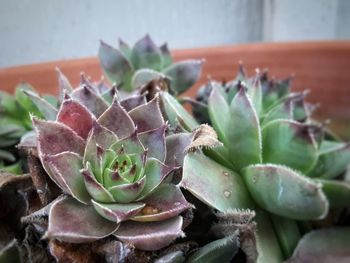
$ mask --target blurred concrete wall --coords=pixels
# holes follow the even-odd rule
[[[279,41],[350,38],[350,1],[346,0],[186,0],[99,0],[0,0],[0,67],[72,58],[76,58],[96,55],[99,39],[103,39],[112,44],[116,44],[119,36],[132,43],[146,33],[150,33],[157,43],[168,41],[171,48],[178,48],[195,47],[266,41]]]

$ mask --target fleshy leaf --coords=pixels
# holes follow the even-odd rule
[[[125,76],[130,75],[133,70],[132,66],[128,60],[123,53],[116,49],[101,41],[99,49],[99,59],[102,67],[109,79],[117,84],[120,84],[126,81]]]
[[[120,101],[120,105],[127,111],[129,111],[135,108],[144,104],[146,104],[146,101],[145,96],[141,95],[134,95],[136,96],[131,96],[124,99],[125,100]]]
[[[297,122],[286,120],[277,120],[272,122],[263,128],[262,132],[263,144],[263,161],[266,163],[283,164],[304,173],[308,172],[315,164],[317,160],[317,147],[313,138],[309,131],[308,126]]]
[[[132,85],[134,89],[139,88],[149,83],[150,81],[158,79],[163,79],[167,77],[163,74],[157,71],[147,68],[143,68],[138,70],[137,70],[133,76],[132,81]]]
[[[29,97],[39,110],[45,118],[45,119],[50,120],[55,120],[56,118],[57,113],[57,109],[52,106],[51,104],[41,97],[35,93],[31,91],[27,90],[23,90],[24,93]]]
[[[81,87],[76,89],[75,89],[71,95],[72,98],[78,101],[94,114],[97,119],[108,107],[107,103],[90,88],[85,85]]]
[[[240,169],[250,164],[259,163],[261,162],[261,134],[260,127],[256,112],[252,105],[252,104],[247,95],[244,88],[241,88],[232,101],[230,107],[230,112],[227,130],[225,130],[225,135],[228,141],[225,145],[229,150],[232,162],[236,168]]]
[[[156,129],[142,133],[138,134],[138,136],[142,144],[147,148],[148,152],[148,157],[153,157],[163,162],[165,158],[166,154],[165,135],[165,131],[168,125],[164,125]]]
[[[129,221],[122,223],[114,234],[117,238],[124,242],[129,243],[133,245],[138,249],[145,250],[149,251],[158,250],[167,246],[171,243],[178,237],[183,235],[182,229],[183,221],[182,217],[178,216],[170,219],[158,222],[139,222]]]
[[[154,191],[170,174],[174,169],[174,167],[168,166],[164,164],[158,160],[154,158],[148,158],[148,159],[145,165],[145,169],[144,173],[147,177],[145,187],[144,187],[142,192],[138,198],[137,200],[141,200],[148,195]]]
[[[168,93],[166,92],[161,92],[162,101],[165,113],[167,117],[167,119],[174,128],[178,123],[182,125],[186,130],[191,131],[197,127],[199,125],[196,121],[184,108],[175,98]]]
[[[185,156],[183,168],[183,178],[180,185],[186,189],[203,202],[211,207],[223,212],[237,208],[251,208],[253,205],[248,192],[241,177],[237,174],[223,166],[215,162],[201,153],[189,153]]]
[[[85,188],[84,179],[80,172],[82,168],[82,157],[75,153],[69,152],[63,152],[55,155],[43,156],[42,160],[44,167],[50,169],[47,171],[53,180],[61,186],[63,182],[63,188],[68,187],[69,193],[82,203],[88,203],[90,199],[90,196]]]
[[[63,101],[65,94],[70,94],[72,91],[73,93],[73,88],[71,84],[67,78],[61,71],[57,66],[56,69],[58,79],[59,93],[59,97],[60,101]]]
[[[350,238],[350,227],[339,227],[337,228],[332,228],[316,230],[310,232],[303,236],[294,252],[293,256],[286,262],[291,263],[302,263],[337,262],[350,262],[350,252],[349,248]]]
[[[136,129],[134,124],[132,120],[128,114],[121,106],[117,100],[115,97],[110,107],[101,115],[97,121],[100,125],[115,133],[118,137],[119,138],[125,138],[131,135],[135,130]]]
[[[108,220],[118,223],[128,220],[128,219],[137,214],[144,208],[145,204],[140,202],[139,203],[121,204],[116,203],[112,204],[100,203],[93,200],[92,199],[92,203],[98,214],[107,219]]]
[[[0,262],[3,263],[19,263],[23,262],[21,258],[21,255],[18,244],[16,240],[17,239],[14,239],[6,245],[0,248]]]
[[[279,104],[270,110],[266,115],[263,121],[263,126],[267,125],[268,123],[278,119],[291,119],[293,118],[292,113],[293,108],[293,104],[291,100],[288,100],[284,102]]]
[[[166,151],[167,149],[165,164],[173,166],[182,166],[185,155],[185,149],[190,145],[192,138],[192,134],[190,133],[179,133],[171,135],[170,135],[166,137]]]
[[[230,262],[238,251],[239,247],[239,242],[238,233],[235,235],[233,235],[216,240],[200,248],[190,255],[186,262],[189,263],[200,263],[223,262]]]
[[[129,114],[131,118],[134,122],[137,127],[137,132],[139,133],[156,129],[164,125],[164,120],[161,112],[159,106],[159,99],[157,95],[156,97],[149,102],[136,108],[135,108],[129,112]]]
[[[77,102],[70,99],[63,101],[63,102],[57,116],[57,121],[66,125],[76,132],[79,136],[86,140],[93,124],[94,118],[88,110],[83,106]]]
[[[350,161],[350,143],[330,143],[327,141],[322,141],[321,148],[319,154],[318,160],[314,168],[308,175],[315,177],[319,177],[325,179],[330,179],[335,177],[339,175],[346,170],[346,168]],[[329,145],[333,145],[330,148]]]
[[[146,180],[145,176],[140,179],[134,182],[126,184],[117,185],[112,187],[108,189],[109,191],[113,196],[117,203],[128,203],[133,201],[138,197],[145,187]]]
[[[94,121],[93,126],[91,133],[91,140],[93,137],[93,139],[98,145],[104,149],[106,149],[110,147],[113,144],[118,141],[118,137],[112,131],[108,130],[104,127],[99,124],[100,123],[95,122]],[[89,141],[90,137],[89,139],[88,137],[88,143]]]
[[[108,203],[113,202],[115,201],[112,195],[107,190],[104,186],[99,183],[89,169],[86,169],[80,172],[84,178],[84,181],[86,189],[93,199],[100,202]]]
[[[132,135],[126,138],[122,139],[111,146],[111,150],[112,149],[116,152],[123,151],[128,154],[130,154],[143,153],[145,150],[136,133],[135,131]]]
[[[159,47],[161,51],[162,55],[162,68],[164,68],[172,64],[173,60],[171,56],[171,54],[168,48],[167,43],[165,43]]]
[[[135,44],[132,50],[132,54],[131,56],[135,69],[148,68],[156,70],[160,70],[162,65],[161,51],[160,50],[155,44],[148,34],[146,36],[141,39],[137,42]]]
[[[172,91],[176,94],[182,93],[189,89],[192,85],[196,83],[200,76],[203,62],[202,60],[188,60],[175,63],[163,70],[163,73],[171,79],[171,83],[170,87]]]
[[[348,182],[339,181],[333,180],[318,180],[322,185],[323,192],[324,192],[330,204],[331,209],[332,208],[344,208],[349,206],[350,204],[350,183]]]
[[[177,251],[171,252],[155,260],[154,263],[181,263],[185,262],[185,259],[184,254],[181,250]]]
[[[286,167],[272,164],[264,164],[260,165],[252,165],[244,169],[243,170],[243,176],[250,193],[257,204],[272,213],[292,219],[302,220],[323,219],[327,214],[329,205],[325,195],[324,194],[321,189],[321,185],[309,179]]]
[[[119,49],[124,56],[130,61],[131,59],[131,55],[132,51],[129,45],[124,41],[120,38],[119,39]]]
[[[178,186],[173,185],[169,184],[163,184],[158,187],[152,194],[145,199],[141,200],[146,204],[146,207],[142,210],[141,214],[134,216],[131,220],[138,221],[162,221],[180,214],[182,212],[192,207],[192,205],[186,201],[181,191]]]
[[[105,219],[98,215],[93,206],[88,206],[80,203],[73,199],[68,197],[57,201],[51,206],[49,217],[49,224],[48,229],[45,235],[46,238],[56,238],[62,241],[72,243],[77,243],[92,242],[110,235],[116,230],[117,224]]]
[[[36,130],[38,142],[38,148],[40,153],[46,155],[50,155],[60,153],[66,151],[74,152],[83,155],[84,151],[85,144],[84,140],[75,133],[75,132],[65,125],[49,121],[45,121],[34,118],[32,118],[33,124]]]

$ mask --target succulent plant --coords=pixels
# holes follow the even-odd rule
[[[99,51],[99,57],[101,66],[109,80],[119,86],[125,91],[130,92],[148,83],[149,81],[160,78],[166,78],[170,83],[169,90],[172,94],[177,95],[184,92],[192,86],[199,78],[201,71],[202,60],[187,60],[174,63],[166,43],[158,48],[148,34],[141,39],[131,48],[123,40],[119,40],[119,49],[113,48],[101,40]]]
[[[350,148],[348,143],[331,140],[329,135],[324,135],[324,127],[310,119],[311,107],[304,102],[305,93],[289,93],[289,81],[277,82],[268,81],[266,73],[258,73],[256,77],[248,80],[242,72],[235,81],[225,87],[211,82],[209,96],[206,103],[202,101],[203,110],[207,110],[209,118],[223,145],[210,149],[198,149],[188,153],[184,159],[183,178],[181,185],[202,201],[211,207],[225,214],[243,209],[254,209],[256,213],[257,232],[256,245],[258,262],[279,262],[291,256],[302,235],[299,222],[325,219],[330,208],[343,208],[349,205],[350,197],[350,185],[341,179],[350,160]],[[184,127],[195,125],[195,122],[186,117],[179,121]],[[174,114],[177,118],[182,116]]]
[[[180,157],[176,153],[178,146],[168,146],[174,144],[181,145],[182,134],[166,136],[167,125],[164,121],[160,110],[157,96],[149,102],[133,108],[129,112],[123,107],[116,97],[109,106],[104,100],[86,87],[74,90],[71,96],[66,95],[59,109],[55,120],[41,120],[33,117],[33,123],[36,131],[38,152],[43,166],[51,178],[68,196],[59,200],[52,205],[49,216],[49,224],[46,237],[74,243],[94,241],[112,234],[122,241],[133,244],[137,248],[145,250],[155,250],[164,247],[182,234],[182,217],[178,215],[192,206],[184,198],[178,186],[172,183],[172,174],[179,164]]]

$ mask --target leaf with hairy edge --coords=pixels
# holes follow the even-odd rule
[[[81,87],[76,89],[71,93],[71,97],[79,102],[83,105],[90,111],[94,114],[97,119],[101,114],[105,112],[108,107],[107,103],[90,88],[85,85]]]
[[[262,127],[266,126],[269,123],[278,119],[286,119],[288,120],[293,119],[292,111],[293,109],[293,105],[292,101],[288,100],[284,102],[271,109],[265,116],[263,120]]]
[[[147,146],[147,151],[148,157],[153,157],[163,162],[165,160],[166,152],[165,137],[165,133],[167,126],[168,125],[164,125],[156,129],[142,133],[138,134],[138,136],[140,140],[143,145]]]
[[[284,166],[269,164],[263,164],[259,165],[252,165],[243,169],[243,176],[250,193],[257,204],[272,213],[292,219],[301,220],[323,219],[327,214],[329,205],[325,195],[322,191],[320,184],[316,183],[310,179],[301,175],[294,171]]]
[[[308,173],[309,176],[314,177],[319,177],[325,179],[330,179],[334,178],[339,175],[346,170],[346,168],[350,161],[350,143],[331,143],[332,147],[329,147],[330,143],[324,141],[321,145],[321,150],[320,148],[318,160],[313,170]]]
[[[247,93],[252,102],[252,106],[253,105],[258,116],[259,116],[262,111],[262,91],[261,84],[259,78],[259,74],[257,74],[253,79],[250,84]]]
[[[69,193],[73,196],[79,201],[83,203],[88,203],[90,200],[90,196],[87,191],[85,186],[84,179],[80,171],[82,168],[82,157],[75,153],[69,152],[64,152],[54,155],[47,155],[42,156],[42,162],[45,168],[48,167],[49,171],[47,171],[52,179],[56,182],[64,182],[63,189],[65,185],[69,188]]]
[[[182,93],[189,89],[192,85],[196,83],[200,76],[203,60],[187,60],[175,63],[164,69],[163,72],[166,76],[170,77],[171,83],[170,87],[172,91],[176,94]]]
[[[185,156],[183,168],[183,178],[180,185],[189,191],[204,203],[222,212],[237,208],[251,208],[254,206],[247,190],[241,177],[237,174],[207,157],[202,153],[189,153]]]
[[[160,221],[165,220],[178,215],[189,208],[194,207],[189,203],[187,202],[178,186],[170,184],[163,184],[158,187],[151,195],[146,198],[142,200],[146,205],[141,214],[139,214],[133,217],[132,220],[137,221],[145,222],[154,221]]]
[[[149,83],[150,81],[158,79],[163,79],[167,77],[163,74],[154,70],[147,68],[143,68],[136,71],[132,78],[132,86],[134,89],[139,88]]]
[[[102,126],[106,128],[114,133],[119,137],[117,138],[125,138],[129,136],[134,132],[136,128],[132,120],[128,114],[120,105],[116,98],[115,98],[109,108],[98,118],[97,122]]]
[[[161,51],[160,50],[155,44],[148,34],[146,36],[141,39],[137,42],[135,44],[132,50],[131,58],[134,66],[135,66],[135,69],[148,68],[156,70],[160,70],[162,65]]]
[[[93,206],[89,206],[79,203],[74,199],[69,197],[56,201],[51,207],[49,215],[49,223],[47,232],[45,233],[44,238],[55,238],[65,242],[74,243],[80,243],[91,242],[108,236],[114,232],[118,226],[117,224],[109,221],[98,215]]]
[[[159,97],[157,96],[154,98],[149,102],[136,108],[135,108],[129,112],[129,114],[131,118],[134,122],[137,127],[137,132],[139,133],[156,129],[164,125],[164,121],[159,105]]]
[[[266,163],[283,164],[299,171],[306,174],[315,164],[317,160],[317,146],[311,134],[310,134],[308,126],[297,122],[286,120],[276,120],[264,127],[262,131],[263,145],[263,161]]]
[[[213,88],[208,100],[208,109],[210,118],[220,140],[226,145],[230,143],[228,138],[226,132],[230,127],[233,129],[230,117],[230,111],[229,106],[226,100],[226,99],[220,91],[219,88]]]
[[[201,263],[224,262],[230,262],[238,251],[239,247],[239,243],[238,232],[236,235],[232,235],[221,239],[216,240],[200,248],[190,255],[186,262],[187,263]]]
[[[124,242],[129,243],[136,247],[137,249],[151,251],[158,250],[167,246],[173,242],[177,238],[183,235],[182,228],[183,222],[183,218],[180,216],[166,220],[157,222],[135,222],[131,221],[123,222],[114,234],[118,239]]]
[[[56,67],[57,77],[58,77],[59,93],[59,97],[60,101],[63,101],[65,95],[70,93],[73,92],[73,88],[71,84],[67,78],[61,71],[58,67]]]
[[[184,108],[175,98],[168,93],[166,92],[161,92],[162,104],[163,107],[168,120],[173,127],[176,127],[178,123],[182,125],[187,131],[191,131],[200,125],[196,122],[196,121]]]
[[[259,122],[256,112],[246,93],[244,88],[241,88],[231,102],[229,114],[230,120],[225,128],[225,136],[227,140],[227,143],[223,142],[228,149],[231,157],[231,161],[238,170],[250,164],[259,163],[261,162],[261,134]],[[222,118],[227,118],[226,116],[222,116]]]
[[[330,204],[331,209],[332,208],[344,208],[349,206],[350,204],[350,182],[346,182],[333,180],[328,180],[318,179],[320,180],[316,180],[322,184],[322,189],[326,196]]]
[[[146,205],[142,202],[126,204],[110,203],[112,204],[100,203],[93,200],[92,199],[92,203],[98,214],[103,217],[113,222],[119,223],[127,220],[139,213],[145,206]]]
[[[90,112],[83,106],[79,103],[70,99],[64,100],[58,113],[57,117],[57,121],[66,125],[76,132],[79,136],[85,139],[87,138],[89,133],[93,126],[94,118]]]
[[[133,201],[142,193],[145,186],[146,181],[146,176],[144,176],[138,180],[134,182],[123,184],[118,185],[111,187],[108,189],[109,191],[113,196],[117,203],[129,203]]]
[[[148,159],[145,165],[145,169],[144,173],[147,177],[145,186],[143,190],[137,200],[141,200],[145,197],[147,196],[155,190],[171,173],[176,168],[169,166],[168,166],[162,163],[158,160],[154,158],[148,158]]]
[[[286,262],[291,263],[305,263],[334,262],[343,263],[350,262],[350,251],[349,247],[350,241],[350,227],[339,227],[337,228],[332,228],[316,230],[312,231],[303,236],[294,252],[293,256]]]
[[[67,151],[78,153],[79,155],[83,155],[84,151],[85,144],[84,140],[80,137],[71,129],[65,125],[49,121],[40,120],[35,117],[31,119],[36,130],[37,136],[38,147],[40,154],[47,155],[51,155]]]
[[[127,111],[129,111],[135,108],[144,104],[146,104],[146,100],[145,96],[141,95],[135,95],[137,96],[132,96],[128,97],[125,99],[121,101],[120,100],[120,105]]]
[[[23,90],[23,94],[24,93],[29,97],[39,110],[45,118],[45,119],[50,120],[55,120],[58,112],[56,108],[55,108],[48,102],[35,93],[31,91],[27,90]]]
[[[127,76],[130,75],[133,70],[131,63],[128,60],[123,53],[116,49],[101,41],[99,49],[99,54],[98,54],[101,66],[108,77],[111,81],[117,84],[125,83]]]
[[[171,166],[182,166],[185,155],[185,150],[190,144],[192,140],[192,134],[190,133],[179,133],[171,135],[170,135],[166,137],[166,151],[167,149],[165,164]]]
[[[180,251],[173,251],[175,252],[171,252],[155,260],[154,263],[181,263],[185,262],[184,252]]]

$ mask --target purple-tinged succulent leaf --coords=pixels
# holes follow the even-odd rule
[[[183,221],[182,217],[178,216],[170,219],[158,222],[137,222],[129,221],[122,223],[114,234],[118,239],[124,242],[134,245],[137,249],[151,251],[158,250],[167,246],[173,242],[176,238],[183,235],[182,229]]]
[[[159,105],[159,99],[157,95],[156,97],[149,102],[136,108],[135,108],[129,112],[129,114],[131,118],[137,127],[137,132],[139,133],[156,129],[164,125],[164,121]]]
[[[146,204],[145,208],[140,212],[142,213],[133,217],[132,220],[137,221],[145,222],[156,221],[160,221],[165,220],[178,215],[189,208],[194,207],[189,203],[187,202],[178,186],[173,185],[169,184],[162,184],[150,195],[146,198],[141,201]]]
[[[64,100],[58,113],[57,117],[57,121],[64,124],[74,130],[78,135],[84,139],[88,137],[89,133],[93,126],[94,118],[90,112],[83,106],[79,103],[73,100],[69,99],[68,100]]]
[[[227,129],[225,132],[225,136],[228,140],[228,144],[223,143],[228,148],[232,162],[238,170],[250,164],[259,163],[262,161],[261,150],[262,152],[261,134],[259,122],[256,112],[249,98],[248,98],[244,88],[241,88],[232,101],[230,107],[230,112]]]
[[[49,217],[49,224],[48,229],[44,237],[47,238],[55,238],[65,242],[74,243],[78,243],[91,242],[108,236],[114,232],[117,229],[118,225],[105,219],[97,214],[93,206],[87,206],[76,201],[75,199],[68,197],[57,201],[51,206]]]
[[[190,133],[178,133],[176,134],[170,135],[166,137],[166,146],[167,152],[166,157],[165,164],[171,166],[182,166],[185,155],[185,150],[190,144],[192,140],[192,134]]]
[[[147,177],[145,186],[144,186],[143,190],[137,200],[141,200],[153,192],[171,173],[175,168],[164,164],[158,160],[154,158],[148,158],[145,165],[145,169],[144,173]]]
[[[105,127],[101,126],[98,122],[94,122],[93,125],[90,135],[91,138],[87,138],[89,142],[89,139],[93,139],[96,143],[98,145],[104,149],[106,149],[110,147],[113,144],[118,141],[118,137],[116,136],[114,132],[111,131],[106,129]]]
[[[350,251],[349,247],[350,239],[350,227],[339,227],[337,228],[332,228],[315,230],[310,232],[303,236],[294,252],[293,257],[286,261],[288,263],[317,263],[322,262],[327,263],[336,262],[341,263],[350,262]]]
[[[329,206],[327,199],[321,188],[321,184],[317,183],[306,177],[301,175],[294,171],[284,166],[269,164],[262,164],[260,165],[252,165],[243,169],[243,177],[251,195],[256,203],[261,207],[272,213],[292,219],[301,220],[305,220],[322,219],[327,215]]]
[[[327,141],[323,141],[320,148],[317,162],[313,170],[308,173],[309,176],[314,177],[319,177],[323,179],[330,179],[334,178],[346,170],[346,168],[350,161],[350,143],[333,142]]]
[[[45,119],[50,120],[55,120],[57,115],[57,109],[47,101],[34,92],[32,91],[27,90],[23,90],[23,94],[24,92],[31,100],[36,106],[45,118]]]
[[[36,130],[39,153],[43,155],[51,155],[67,151],[74,152],[83,155],[84,151],[85,143],[83,139],[79,136],[70,128],[62,124],[56,122],[46,121],[35,118],[32,118],[33,124]]]
[[[162,68],[165,68],[169,66],[173,63],[173,60],[167,44],[168,43],[165,43],[159,47],[161,51],[162,55]]]
[[[85,85],[76,89],[71,93],[71,97],[79,102],[83,105],[90,111],[94,114],[97,119],[108,107],[107,103],[103,100],[101,96],[97,95],[94,90]]]
[[[270,163],[286,165],[303,173],[306,173],[313,168],[317,160],[317,146],[311,134],[307,125],[288,120],[278,120],[271,122],[262,129],[263,152],[263,159],[264,163]]]
[[[61,71],[57,66],[56,69],[58,79],[59,91],[59,95],[60,101],[63,101],[65,94],[71,94],[69,93],[73,92],[73,87],[67,78]]]
[[[136,96],[131,96],[124,99],[120,101],[120,105],[128,112],[133,109],[144,104],[146,104],[146,100],[145,96],[141,95],[134,95]]]
[[[119,137],[117,138],[124,138],[128,137],[132,134],[133,134],[136,128],[132,120],[126,111],[121,106],[117,99],[115,98],[109,108],[98,118],[97,122],[102,126],[106,128],[114,133]]]
[[[135,44],[132,50],[132,54],[131,56],[133,64],[135,67],[135,69],[148,68],[150,68],[156,70],[160,70],[162,65],[162,61],[161,52],[159,48],[158,48],[150,37],[151,36],[147,35],[141,39],[137,42]]]
[[[167,126],[168,125],[164,125],[156,129],[142,133],[138,134],[138,136],[140,140],[143,145],[147,146],[147,151],[148,157],[153,157],[163,162],[165,160],[166,154],[166,150],[165,133]]]
[[[165,75],[157,71],[147,68],[143,68],[138,70],[137,70],[133,76],[132,81],[132,87],[135,89],[139,88],[147,84],[153,80],[161,79],[165,79],[166,77]]]
[[[100,203],[93,200],[92,199],[92,203],[98,214],[105,218],[105,219],[118,223],[125,221],[129,219],[139,213],[145,206],[146,205],[142,202],[126,204],[110,203],[112,204]]]
[[[203,60],[184,60],[186,61],[181,61],[173,64],[163,70],[163,73],[171,79],[170,89],[176,94],[182,93],[190,88],[194,84],[196,83],[200,76],[203,62]]]
[[[162,100],[162,105],[166,116],[166,120],[168,120],[171,125],[171,126],[175,127],[179,124],[185,129],[188,131],[192,131],[194,129],[199,125],[196,121],[185,109],[175,98],[168,93],[166,92],[160,92]]]
[[[122,184],[114,186],[108,189],[109,191],[113,196],[116,201],[116,202],[124,204],[129,203],[133,201],[138,197],[145,187],[146,182],[149,177],[143,176],[143,177],[136,181],[131,183],[126,184]]]
[[[84,179],[81,174],[80,170],[82,169],[82,157],[75,153],[69,152],[62,152],[55,155],[47,155],[42,156],[42,162],[45,168],[48,168],[48,172],[51,178],[56,182],[63,188],[67,187],[69,191],[68,193],[81,202],[86,204],[90,201],[90,197],[87,191],[84,183]],[[64,185],[61,185],[63,181]]]
[[[211,242],[200,248],[191,254],[186,261],[187,263],[220,262],[231,262],[231,261],[238,251],[239,247],[239,241],[238,232],[234,235],[228,236]]]
[[[193,153],[189,153],[185,156],[183,168],[183,178],[180,185],[186,189],[203,202],[211,207],[223,212],[237,208],[252,208],[253,204],[248,192],[240,176],[227,168],[215,162],[202,153]]]
[[[122,139],[115,143],[109,148],[113,149],[116,152],[123,151],[126,153],[130,154],[143,153],[145,150],[143,146],[138,137],[136,132],[133,133],[133,134],[126,138]]]
[[[344,208],[349,206],[350,204],[350,182],[346,182],[333,180],[325,180],[319,179],[321,180],[316,180],[322,184],[322,189],[326,196],[329,202],[331,208]]]
[[[99,57],[100,63],[104,71],[108,77],[111,81],[117,84],[125,84],[126,78],[130,77],[133,68],[130,62],[124,54],[120,51],[116,49],[101,41],[99,49]]]
[[[93,199],[99,202],[109,203],[115,201],[111,193],[101,184],[97,181],[95,177],[91,172],[89,168],[89,164],[88,162],[86,166],[88,167],[88,168],[81,171],[81,173],[84,179],[85,186],[87,191]]]

